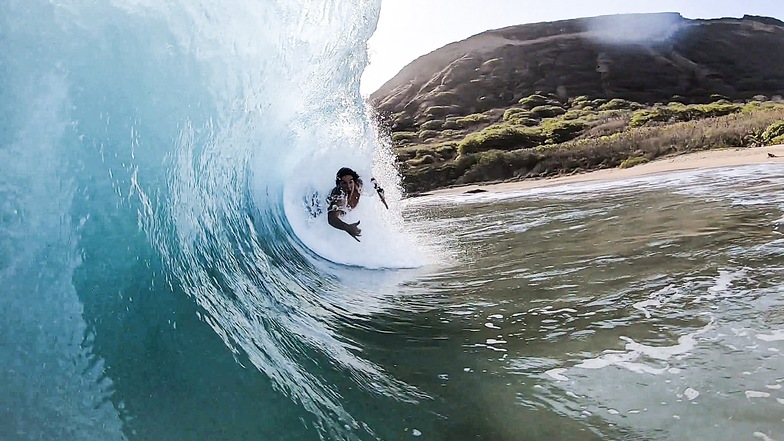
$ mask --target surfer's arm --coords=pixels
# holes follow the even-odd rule
[[[352,224],[348,224],[340,219],[341,210],[330,210],[327,216],[329,225],[337,229],[345,231],[355,239],[359,242],[358,236],[361,236],[361,231],[358,226],[360,222],[358,221]]]

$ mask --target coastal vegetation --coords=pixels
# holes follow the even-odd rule
[[[380,126],[389,130],[406,191],[413,193],[468,183],[538,178],[613,167],[632,167],[659,157],[707,149],[758,146],[784,142],[784,104],[779,96],[784,92],[784,58],[770,55],[784,53],[784,21],[751,15],[707,20],[691,20],[674,13],[594,17],[513,26],[487,31],[443,47],[414,60],[370,96],[369,102],[378,116]],[[657,28],[656,37],[634,32],[627,44],[592,37],[584,29],[627,29],[630,22],[640,29]]]
[[[403,185],[408,192],[415,193],[448,186],[481,182],[540,178],[614,167],[631,167],[664,156],[718,148],[749,147],[784,143],[784,101],[779,97],[769,98],[761,96],[741,101],[731,101],[720,95],[713,95],[714,101],[706,103],[683,103],[676,95],[670,103],[647,104],[621,99],[594,99],[584,96],[563,100],[554,94],[536,93],[521,99],[513,106],[464,116],[450,115],[448,108],[430,112],[429,119],[418,125],[418,129],[391,133],[391,138],[403,178]]]

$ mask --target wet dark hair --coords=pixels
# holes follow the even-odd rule
[[[358,174],[352,169],[347,167],[342,167],[344,168],[339,169],[336,175],[336,186],[340,186],[340,181],[342,177],[347,175],[351,175],[355,182],[361,185],[361,180]]]

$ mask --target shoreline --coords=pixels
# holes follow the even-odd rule
[[[618,180],[671,172],[696,169],[704,169],[739,166],[758,164],[784,164],[784,145],[774,145],[761,147],[716,149],[659,158],[647,163],[624,169],[616,168],[597,170],[573,175],[482,184],[470,184],[462,186],[439,189],[423,193],[417,196],[439,196],[493,192],[501,193],[559,185],[587,182],[596,182]]]

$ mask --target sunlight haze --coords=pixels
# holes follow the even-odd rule
[[[513,0],[383,0],[377,29],[368,43],[370,62],[362,77],[361,88],[362,95],[370,95],[408,64],[417,58],[455,41],[459,41],[487,30],[527,23],[547,22],[568,19],[612,14],[658,12],[677,12],[687,18],[741,17],[745,15],[758,15],[784,19],[784,4],[779,0],[754,0],[748,1],[724,0],[675,1],[671,0],[645,1],[612,0],[598,1],[570,0],[552,0],[545,2],[537,2]]]

